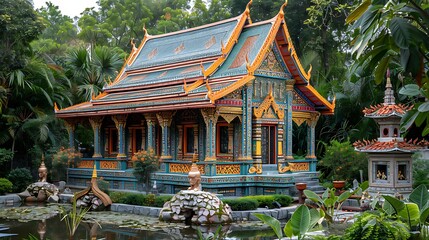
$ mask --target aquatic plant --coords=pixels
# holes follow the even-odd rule
[[[76,199],[73,199],[72,204],[72,208],[68,211],[64,209],[66,208],[60,207],[61,221],[64,221],[66,225],[70,237],[73,237],[77,229],[87,213],[90,210],[91,206],[87,208],[77,208]]]

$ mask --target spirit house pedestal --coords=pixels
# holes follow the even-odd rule
[[[363,110],[365,117],[373,118],[378,124],[380,128],[380,136],[378,139],[369,141],[368,140],[358,141],[354,143],[356,151],[364,152],[368,153],[369,157],[368,173],[369,179],[369,187],[368,192],[373,195],[377,193],[394,195],[397,194],[406,195],[412,192],[412,160],[411,156],[414,152],[427,149],[428,142],[424,140],[420,141],[414,140],[406,140],[399,135],[400,123],[401,117],[413,107],[395,103],[389,71],[388,70],[384,102],[383,104],[379,104]]]

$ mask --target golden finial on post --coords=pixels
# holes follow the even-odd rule
[[[92,178],[97,178],[97,175],[96,164],[94,163],[93,171],[92,176]]]
[[[288,4],[288,0],[285,0],[285,1],[280,8],[279,14],[282,16],[284,16],[284,9],[287,5]]]

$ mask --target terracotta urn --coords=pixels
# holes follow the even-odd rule
[[[337,180],[339,181],[333,181],[333,187],[337,189],[341,189],[345,187],[345,181],[341,180]]]
[[[296,183],[295,185],[297,189],[297,190],[302,191],[306,189],[307,188],[307,184],[305,183]]]

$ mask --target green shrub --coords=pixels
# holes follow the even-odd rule
[[[98,179],[97,180],[97,184],[100,190],[106,193],[107,194],[109,194],[109,182],[107,181],[102,178]]]
[[[147,198],[146,195],[140,194],[132,194],[125,196],[122,203],[127,204],[143,206],[147,202],[146,199]]]
[[[415,188],[420,185],[423,184],[427,187],[429,188],[429,162],[423,159],[422,158],[421,153],[416,153],[412,155],[413,161],[413,169],[412,167],[413,173],[413,188]]]
[[[257,208],[259,204],[257,200],[249,198],[232,198],[230,199],[224,199],[222,200],[224,203],[229,205],[233,211],[240,211],[253,210],[257,209]]]
[[[274,201],[277,201],[282,207],[286,207],[290,205],[292,203],[293,199],[293,198],[287,195],[283,195],[277,194],[272,196],[274,196]]]
[[[348,240],[363,240],[367,239],[386,240],[390,239],[405,240],[409,238],[410,234],[406,224],[398,220],[394,219],[390,219],[384,215],[377,213],[365,212],[357,218],[351,227],[347,228],[343,239]]]
[[[258,202],[258,208],[265,208],[267,207],[271,209],[272,208],[277,208],[275,207],[277,206],[273,205],[274,200],[281,204],[282,208],[283,207],[289,206],[292,201],[292,199],[290,196],[284,195],[257,195],[255,196],[247,196],[242,198],[244,198],[257,200]]]
[[[171,200],[172,196],[156,196],[153,207],[163,207],[165,203],[166,202]]]
[[[123,198],[124,200],[125,196],[129,195],[130,193],[125,192],[121,192],[113,191],[114,192],[109,192],[109,194],[108,194],[110,197],[113,203],[123,203]]]
[[[0,178],[0,195],[4,195],[3,194],[11,192],[13,188],[13,186],[12,182],[5,178]]]
[[[353,179],[360,179],[360,175],[359,170],[363,170],[364,178],[367,178],[368,166],[368,156],[364,153],[356,152],[350,141],[340,142],[336,140],[332,140],[329,145],[324,143],[326,148],[325,154],[319,163],[323,170],[325,179],[329,181],[338,180],[353,181]]]
[[[26,168],[17,168],[12,170],[9,174],[7,178],[12,182],[14,183],[13,187],[13,191],[16,192],[21,192],[25,190],[28,186],[30,184],[34,182],[33,178],[30,171]]]

